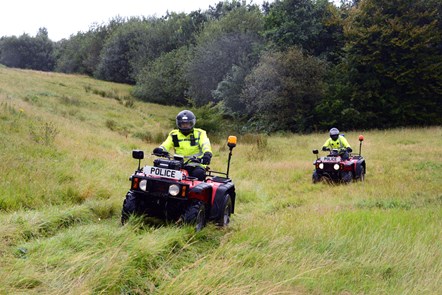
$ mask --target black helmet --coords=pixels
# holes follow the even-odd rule
[[[196,118],[192,111],[186,110],[182,110],[176,117],[176,124],[178,128],[182,133],[186,135],[190,133],[193,129],[196,123]]]
[[[330,136],[332,140],[337,140],[339,136],[339,130],[337,128],[334,128],[330,129]]]

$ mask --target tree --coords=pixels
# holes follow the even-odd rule
[[[253,116],[257,126],[256,130],[269,132],[279,130],[288,130],[297,132],[310,131],[313,125],[313,109],[322,97],[324,88],[323,81],[323,76],[325,72],[324,63],[315,57],[304,55],[302,51],[296,48],[291,48],[284,52],[267,52],[263,54],[259,63],[247,78],[243,93],[242,98],[247,107],[248,113]]]
[[[245,83],[245,79],[249,72],[248,67],[244,67],[233,65],[230,72],[226,76],[218,85],[216,89],[212,93],[215,100],[222,102],[221,107],[224,114],[231,116],[238,119],[247,118],[247,106],[241,98],[241,93],[243,89]]]
[[[189,50],[186,45],[181,48],[165,53],[144,68],[137,78],[137,82],[133,92],[134,96],[150,102],[171,105],[184,105],[187,103],[186,96],[188,85],[185,79],[184,70],[185,72],[185,65],[189,58]]]
[[[141,58],[151,53],[145,51],[147,42],[150,41],[149,34],[149,22],[141,21],[138,19],[133,19],[117,28],[107,40],[101,53],[100,62],[94,75],[95,76],[100,79],[116,82],[134,84],[135,82],[137,64],[143,59]]]
[[[35,38],[25,34],[22,35],[18,38],[14,36],[10,37],[3,37],[0,41],[0,63],[10,67],[49,71],[53,70],[55,62],[53,52],[54,48],[54,44],[48,37],[48,31],[44,28],[40,28]]]
[[[360,113],[363,127],[388,127],[412,125],[442,124],[442,103],[442,24],[441,20],[442,10],[441,1],[429,0],[404,1],[398,0],[362,0],[358,6],[351,11],[346,28],[349,74],[350,83],[354,84],[355,89],[348,104]]]
[[[190,86],[189,91],[189,95],[194,101],[199,106],[212,102],[218,102],[224,96],[218,91],[216,96],[212,95],[218,86],[231,71],[233,66],[240,66],[249,65],[251,60],[256,58],[256,50],[262,42],[259,33],[263,25],[263,18],[257,6],[239,6],[221,19],[209,23],[198,37],[197,44],[195,48],[193,57],[187,66],[186,77]],[[249,73],[251,66],[245,70]]]
[[[341,51],[344,43],[343,32],[343,25],[340,10],[326,0],[311,1],[313,0],[278,0],[266,7],[265,26],[264,35],[269,42],[273,43],[276,48],[280,50],[285,50],[290,47],[296,46],[301,48],[309,54],[337,63],[342,53]]]

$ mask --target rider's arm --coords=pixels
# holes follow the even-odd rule
[[[207,152],[211,153],[212,154],[211,144],[206,132],[207,131],[202,130],[201,133],[200,141],[200,145],[202,153],[203,154]]]
[[[348,142],[346,138],[344,136],[340,136],[341,142],[344,147],[344,148],[351,147]]]
[[[322,148],[324,150],[326,148],[331,148],[330,142],[331,140],[331,138],[328,138],[324,144]]]
[[[174,131],[171,131],[166,139],[160,146],[162,148],[167,152],[170,152],[174,146],[172,135]]]

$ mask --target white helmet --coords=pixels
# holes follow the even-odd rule
[[[330,129],[330,136],[333,140],[337,140],[339,136],[339,130],[337,128],[334,128]]]

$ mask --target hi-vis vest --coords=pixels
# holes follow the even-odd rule
[[[325,142],[323,146],[332,149],[338,149],[350,147],[349,143],[348,142],[344,136],[340,135],[339,136],[337,140],[335,140],[335,141],[330,138]]]
[[[181,155],[185,157],[190,157],[195,156],[199,158],[202,157],[205,152],[209,152],[212,153],[210,141],[206,133],[203,129],[194,128],[193,132],[186,136],[177,129],[172,130],[169,134],[166,140],[159,146],[168,152],[175,148],[175,154]]]

